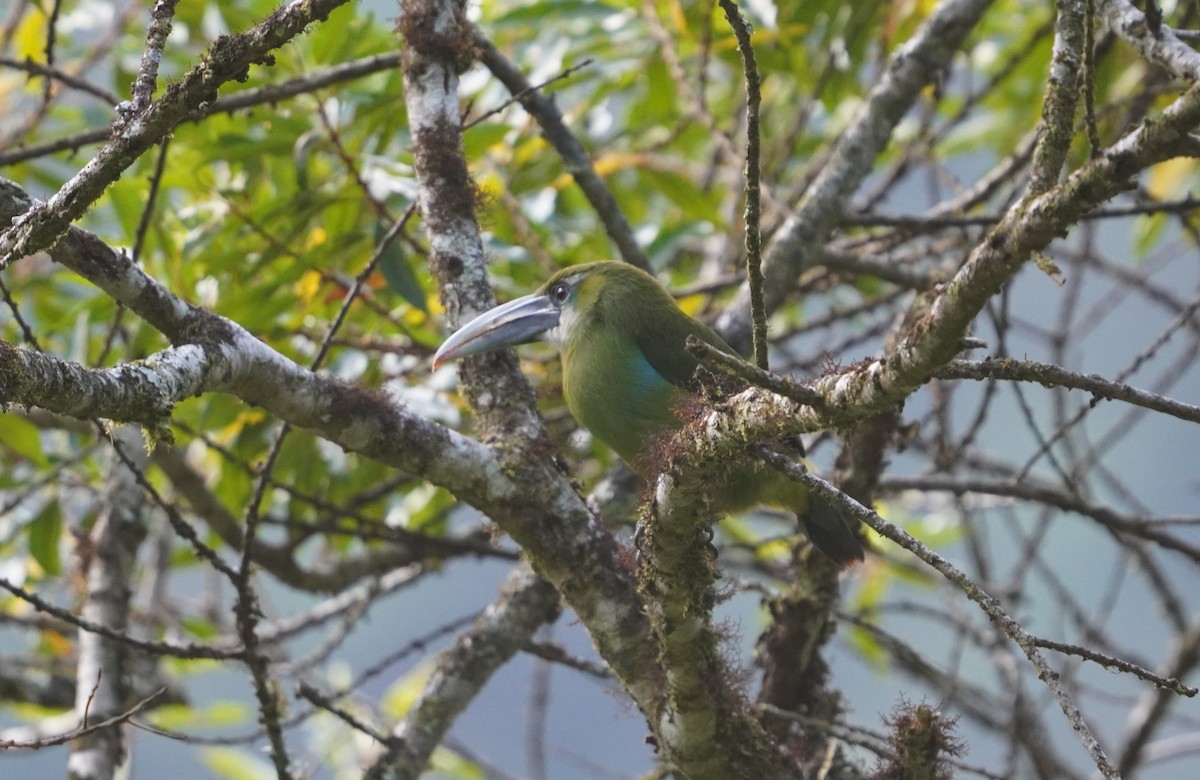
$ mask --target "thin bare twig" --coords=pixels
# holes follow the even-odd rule
[[[720,5],[734,33],[742,59],[747,93],[746,119],[747,123],[747,139],[745,155],[745,234],[747,281],[750,293],[753,356],[755,365],[764,371],[769,369],[769,358],[767,348],[767,316],[763,294],[761,216],[762,212],[760,159],[761,149],[760,105],[761,101],[761,79],[751,40],[749,25],[741,13],[735,0],[719,0]]]
[[[1038,649],[1036,638],[1012,618],[997,600],[946,559],[899,528],[791,460],[760,445],[751,448],[756,455],[795,481],[802,483],[846,515],[855,517],[883,536],[909,550],[962,590],[967,597],[978,604],[993,623],[1011,640],[1019,646],[1043,682],[1054,696],[1072,728],[1102,775],[1109,780],[1119,780],[1120,775],[1095,737],[1074,700],[1061,682],[1059,673],[1050,667]]]
[[[57,736],[22,742],[12,741],[0,741],[0,750],[12,749],[17,750],[27,749],[34,750],[65,744],[90,734],[128,721],[150,706],[153,702],[166,692],[166,688],[162,687],[140,701],[129,710],[89,726],[85,726]]]

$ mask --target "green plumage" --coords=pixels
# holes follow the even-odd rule
[[[561,282],[571,285],[558,328],[563,361],[563,386],[566,403],[578,422],[611,447],[638,472],[647,445],[665,429],[679,426],[675,410],[699,363],[683,346],[690,334],[732,354],[732,350],[717,334],[682,312],[673,299],[652,277],[631,266],[608,261],[571,267],[554,275],[541,289],[545,293]]]
[[[435,368],[447,360],[524,343],[544,336],[558,343],[562,352],[564,397],[575,419],[647,479],[657,470],[655,445],[664,444],[669,432],[682,426],[677,410],[694,399],[690,387],[699,362],[684,348],[688,336],[694,336],[731,355],[737,354],[716,333],[684,313],[652,276],[627,264],[599,262],[570,267],[555,274],[536,292],[487,311],[459,329],[439,349],[433,360]],[[713,485],[710,492],[719,509],[734,513],[762,503],[798,513],[814,546],[842,566],[863,557],[862,545],[836,512],[823,502],[811,502],[805,489],[764,464],[746,457],[731,465],[723,484]]]
[[[694,377],[698,361],[684,346],[690,334],[733,356],[737,354],[717,334],[682,311],[671,296],[651,276],[631,266],[614,262],[599,262],[563,269],[546,282],[539,292],[549,297],[566,288],[556,335],[563,355],[563,387],[566,404],[578,422],[615,450],[635,471],[648,478],[647,448],[666,430],[677,428],[681,423],[676,413]],[[814,546],[842,565],[863,557],[861,545],[838,514],[825,504],[811,506],[806,489],[762,463],[746,459],[729,471],[725,484],[712,489],[719,510],[735,513],[759,504],[792,510],[799,515]]]

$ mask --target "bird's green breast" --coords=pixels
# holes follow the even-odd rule
[[[674,411],[681,390],[664,379],[650,364],[635,343],[612,328],[583,329],[563,345],[563,391],[568,408],[579,423],[611,448],[636,471],[641,472],[647,445],[666,429],[677,427],[679,423]]]
[[[676,409],[689,395],[687,388],[699,363],[684,347],[690,334],[732,353],[731,349],[714,333],[682,312],[668,293],[648,273],[617,263],[594,263],[576,269],[571,300],[562,310],[558,332],[562,352],[565,402],[578,422],[619,454],[634,470],[648,477],[658,459],[646,450],[666,430],[680,427]]]

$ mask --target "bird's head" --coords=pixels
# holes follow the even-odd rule
[[[535,292],[501,305],[481,314],[463,326],[442,344],[433,358],[434,369],[451,360],[543,339],[561,346],[570,340],[578,328],[584,327],[602,310],[638,310],[638,300],[657,304],[661,298],[673,305],[669,296],[650,275],[628,264],[612,261],[603,261],[568,267],[555,273]]]

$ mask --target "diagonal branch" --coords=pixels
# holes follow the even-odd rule
[[[1148,23],[1145,15],[1126,0],[1104,0],[1098,6],[1099,14],[1107,28],[1135,49],[1148,61],[1164,68],[1174,77],[1189,82],[1200,81],[1200,53],[1179,39],[1174,30],[1164,25],[1153,27]]]
[[[713,412],[693,427],[699,436],[695,451],[707,457],[729,457],[743,451],[750,443],[778,436],[849,425],[899,404],[954,357],[974,317],[1034,253],[1042,250],[1090,210],[1126,189],[1130,180],[1150,165],[1175,157],[1186,146],[1189,133],[1200,121],[1200,86],[1194,86],[1156,117],[1150,119],[1070,175],[1064,182],[1042,195],[1031,195],[1014,205],[972,253],[958,273],[942,287],[925,315],[910,328],[898,347],[883,356],[818,379],[814,386],[824,397],[827,407],[822,412],[757,388],[743,391],[719,412]]]
[[[1072,727],[1104,778],[1119,780],[1120,775],[1095,737],[1056,671],[1051,668],[1038,648],[1038,640],[1012,618],[998,601],[940,555],[831,485],[784,457],[760,447],[758,454],[792,479],[801,482],[832,505],[857,518],[885,537],[909,550],[961,589],[966,596],[978,604],[995,626],[1019,646],[1058,702]]]
[[[831,154],[794,213],[788,217],[771,242],[763,262],[765,302],[768,312],[775,310],[794,288],[794,281],[817,254],[846,211],[849,198],[870,171],[876,158],[885,149],[893,130],[916,101],[922,88],[936,79],[991,4],[992,0],[947,0],[939,4],[912,39],[897,49],[879,83],[872,89],[857,116],[839,138]],[[719,321],[717,329],[731,345],[743,351],[750,333],[748,287],[744,285]]]
[[[558,596],[552,585],[521,565],[511,573],[503,585],[499,597],[481,615],[469,631],[459,636],[453,647],[439,656],[423,691],[391,733],[387,750],[364,773],[364,778],[417,778],[423,772],[435,747],[439,745],[457,716],[473,700],[495,671],[526,645],[536,630],[557,616],[559,608]]]
[[[1049,388],[1058,387],[1085,390],[1093,395],[1092,406],[1103,400],[1118,400],[1195,423],[1200,423],[1200,406],[1179,401],[1120,382],[1112,381],[1096,375],[1085,375],[1070,371],[1055,365],[1033,361],[988,358],[976,361],[955,360],[938,370],[936,376],[941,379],[1007,380],[1033,382]]]
[[[589,201],[624,261],[646,270],[650,269],[649,259],[635,237],[632,229],[605,182],[593,167],[584,147],[566,125],[556,105],[529,82],[521,71],[497,49],[481,31],[475,30],[475,44],[479,49],[480,60],[538,122],[547,141],[556,149],[566,169]]]
[[[121,173],[149,149],[168,135],[192,111],[215,99],[217,90],[230,80],[244,80],[250,67],[304,31],[310,23],[323,19],[348,0],[302,0],[283,5],[254,28],[243,33],[221,37],[209,49],[202,61],[176,82],[140,116],[132,117],[81,170],[47,201],[36,206],[0,235],[0,269],[19,259],[52,246]]]

